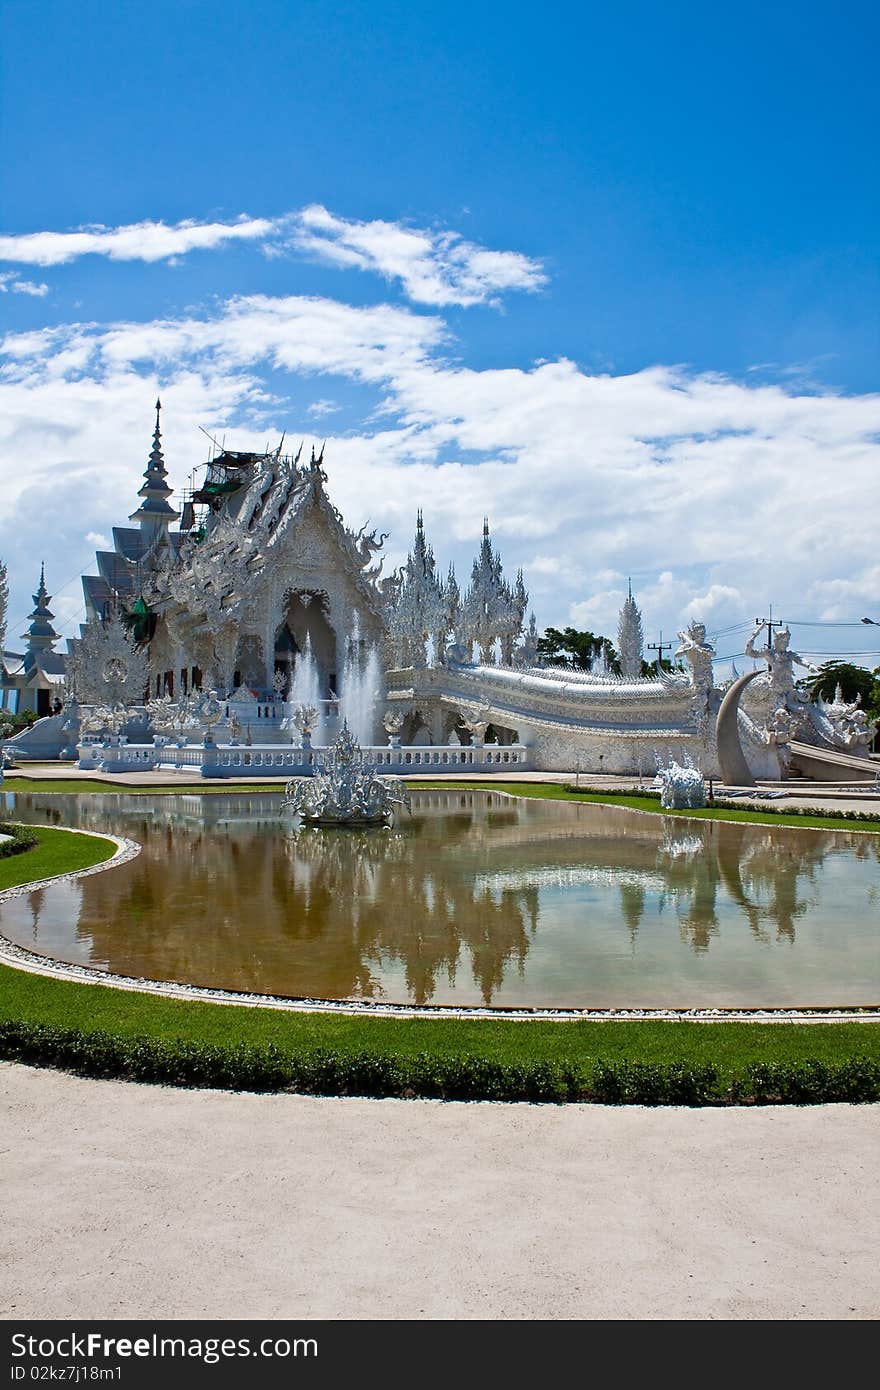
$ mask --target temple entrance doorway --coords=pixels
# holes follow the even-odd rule
[[[291,686],[296,658],[299,654],[300,649],[286,621],[275,636],[274,663],[274,687],[284,698],[288,698]]]
[[[307,638],[317,667],[322,698],[330,698],[337,690],[336,654],[337,650],[336,635],[327,617],[328,601],[326,593],[298,592],[288,595],[285,601],[284,619],[277,631],[275,641],[275,671],[284,670],[288,677],[288,683],[292,679],[298,657],[305,650]]]

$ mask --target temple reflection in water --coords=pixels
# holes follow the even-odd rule
[[[623,809],[511,798],[480,791],[415,791],[412,812],[387,830],[339,831],[300,829],[279,819],[278,797],[221,795],[70,797],[14,797],[19,818],[125,833],[145,846],[140,858],[115,870],[33,892],[0,907],[0,931],[33,950],[131,975],[294,996],[530,1007],[776,1005],[877,1002],[878,950],[873,922],[880,888],[880,843],[859,833],[790,830],[634,814]]]

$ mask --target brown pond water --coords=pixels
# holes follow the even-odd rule
[[[32,951],[129,975],[281,995],[431,1004],[546,1007],[875,1005],[880,1002],[880,836],[702,822],[608,808],[451,790],[414,792],[412,812],[387,831],[299,830],[281,817],[279,797],[268,795],[90,796],[2,794],[7,817],[116,832],[143,844],[139,859],[97,875],[41,889],[0,904],[0,932]]]

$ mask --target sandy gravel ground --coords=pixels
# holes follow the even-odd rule
[[[5,1213],[0,1228],[0,1317],[8,1318],[225,1317],[644,1319],[873,1319],[880,1313],[880,1195],[876,1181],[880,1106],[718,1110],[576,1107],[323,1099],[187,1091],[84,1079],[0,1063],[0,1158]]]

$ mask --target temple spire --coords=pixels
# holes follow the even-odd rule
[[[171,523],[179,518],[180,514],[168,502],[174,491],[168,484],[168,477],[161,442],[162,435],[160,425],[161,401],[158,397],[155,405],[156,417],[151,450],[144,474],[144,482],[137,495],[144,500],[136,511],[130,517],[130,521],[139,521],[142,529],[154,534],[169,527]]]
[[[470,584],[461,606],[461,631],[459,635],[471,655],[476,643],[482,664],[495,664],[496,644],[500,644],[501,664],[512,665],[514,645],[521,635],[528,599],[521,573],[513,587],[504,579],[501,556],[494,548],[490,538],[488,517],[485,517],[481,545],[473,564]]]
[[[54,643],[60,639],[52,624],[53,614],[49,607],[51,596],[46,589],[45,578],[45,566],[43,561],[37,593],[32,596],[35,606],[33,612],[29,615],[31,622],[27,633],[23,635],[27,642],[27,647],[25,663],[26,668],[33,666],[39,655],[54,651]]]
[[[641,676],[643,653],[643,632],[641,614],[632,596],[631,581],[628,581],[628,596],[620,612],[618,628],[618,646],[622,677],[635,680]]]

